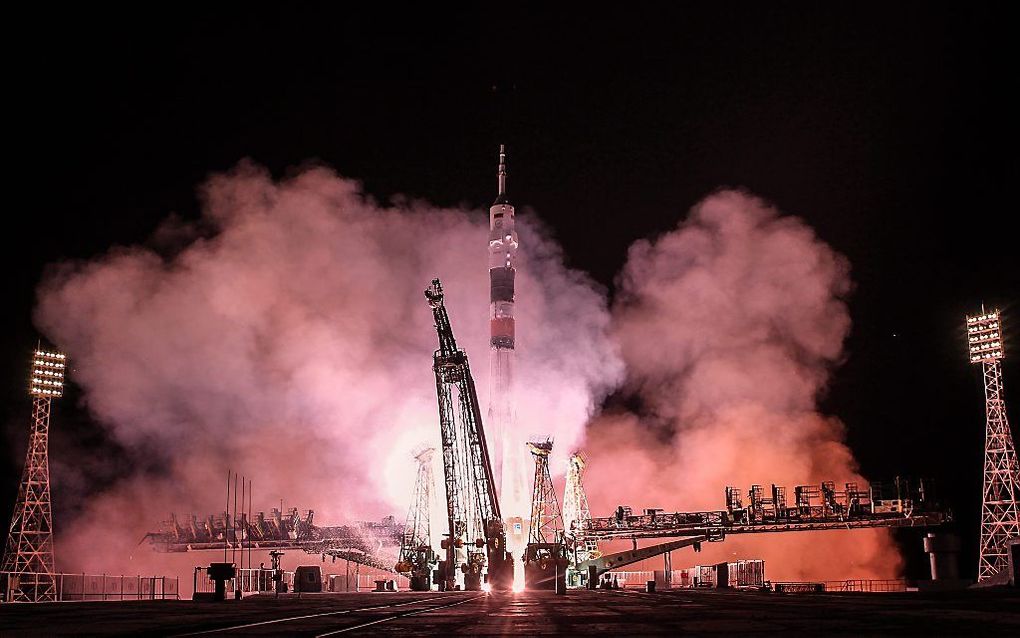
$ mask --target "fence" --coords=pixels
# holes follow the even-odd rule
[[[852,579],[841,581],[824,581],[825,590],[831,592],[880,592],[884,593],[893,592],[903,592],[907,591],[907,583],[905,579]]]
[[[645,588],[647,581],[655,579],[655,571],[612,571],[608,573],[610,580],[616,579],[617,584],[621,588]]]
[[[146,600],[179,599],[179,579],[175,577],[157,576],[98,575],[81,573],[77,574],[57,573],[52,576],[56,591],[56,601]],[[7,601],[12,598],[12,593],[21,587],[21,575],[10,572],[0,572],[0,599]]]
[[[376,588],[375,581],[381,579],[396,581],[398,590],[406,590],[410,587],[409,580],[404,576],[396,576],[392,574],[368,574],[351,571],[350,573],[330,574],[322,574],[323,591],[334,592],[347,592],[372,591]],[[275,591],[275,583],[272,579],[273,569],[236,569],[237,577],[226,581],[226,590],[229,597],[240,586],[242,594],[263,593],[271,593]],[[196,568],[194,576],[194,587],[196,592],[203,593],[213,592],[215,587],[203,568]],[[283,581],[286,585],[285,591],[294,592],[294,571],[283,571]]]

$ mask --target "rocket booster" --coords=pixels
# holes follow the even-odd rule
[[[505,146],[501,144],[499,156],[498,185],[498,195],[490,210],[489,259],[491,348],[514,350],[515,344],[514,304],[515,290],[515,267],[518,239],[514,222],[514,207],[509,201],[506,194],[506,161]]]

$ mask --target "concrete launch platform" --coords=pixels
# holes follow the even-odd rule
[[[680,634],[741,636],[748,635],[1020,635],[1020,590],[885,594],[841,593],[783,594],[709,590],[678,590],[649,594],[632,591],[581,591],[558,597],[551,592],[512,594],[444,593],[330,594],[259,598],[214,603],[185,601],[112,602],[0,605],[0,636],[44,635],[282,635],[301,636],[391,634],[406,636],[457,635],[667,635]]]

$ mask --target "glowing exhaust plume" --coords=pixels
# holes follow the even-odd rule
[[[162,252],[144,247],[119,248],[90,262],[65,265],[54,271],[40,287],[37,319],[44,332],[75,357],[76,375],[91,413],[128,452],[136,471],[93,498],[74,526],[61,528],[62,569],[159,573],[167,558],[137,545],[139,538],[172,511],[182,514],[223,511],[223,478],[228,467],[254,478],[255,509],[284,505],[316,508],[316,521],[374,518],[406,511],[416,475],[407,453],[422,440],[439,447],[438,417],[431,364],[436,336],[420,290],[436,275],[447,283],[459,338],[471,356],[483,362],[489,348],[486,218],[482,212],[437,208],[406,200],[384,207],[361,193],[358,184],[318,167],[276,183],[259,167],[243,164],[229,174],[213,176],[203,188],[203,219],[195,226],[170,222],[152,238]],[[522,423],[535,423],[568,446],[579,444],[586,422],[604,387],[617,381],[621,368],[606,337],[610,319],[604,297],[585,275],[564,267],[560,249],[527,214],[517,219],[517,230],[530,248],[518,259],[518,289],[530,299],[520,316],[519,339],[529,347],[519,359],[520,390],[529,400],[517,410]],[[487,388],[486,365],[477,365],[477,386]],[[61,499],[75,501],[69,480],[61,483]],[[81,469],[64,466],[65,476]]]
[[[799,219],[782,216],[756,197],[725,190],[703,200],[677,228],[652,241],[635,242],[620,280],[615,312],[615,332],[627,367],[629,391],[638,396],[647,414],[606,416],[592,425],[588,449],[598,470],[585,477],[593,511],[606,511],[618,504],[694,509],[718,509],[724,506],[724,485],[817,483],[822,480],[860,480],[852,454],[843,442],[843,424],[816,411],[816,399],[825,388],[832,367],[841,360],[850,322],[845,300],[851,288],[848,262],[824,243]],[[707,544],[699,564],[739,557],[765,558],[774,578],[886,577],[895,575],[900,561],[886,530],[730,538],[724,544]]]

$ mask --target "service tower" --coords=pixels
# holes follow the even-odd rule
[[[490,210],[489,259],[490,299],[490,385],[487,427],[491,433],[491,448],[494,452],[494,476],[504,514],[509,517],[523,516],[526,506],[520,460],[523,438],[518,446],[514,428],[513,391],[513,372],[515,353],[515,321],[514,317],[516,258],[518,243],[514,217],[515,211],[507,196],[506,189],[507,172],[505,146],[501,145],[499,155],[498,182],[498,194]],[[507,531],[512,538],[516,531],[512,524]]]

